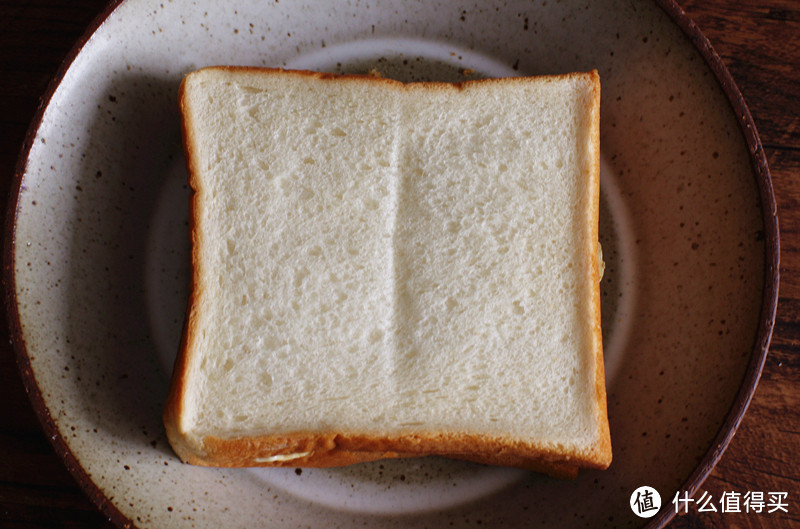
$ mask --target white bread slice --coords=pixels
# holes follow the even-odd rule
[[[524,467],[563,476],[574,475],[578,467],[607,468],[611,458],[601,343],[598,247],[599,149],[599,79],[597,73],[446,83],[401,83],[384,79],[268,69],[214,67],[191,73],[182,83],[180,97],[192,197],[192,291],[185,328],[164,415],[169,440],[182,461],[213,466],[332,466],[383,458],[436,454],[488,463]]]

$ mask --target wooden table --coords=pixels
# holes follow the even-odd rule
[[[723,491],[788,491],[789,515],[770,514],[698,513],[693,508],[688,515],[676,518],[669,527],[800,527],[800,325],[800,208],[800,37],[800,3],[796,0],[681,0],[681,4],[707,36],[734,77],[754,117],[771,171],[781,226],[781,281],[777,320],[769,354],[758,389],[738,432],[718,465],[700,489],[719,499]],[[51,448],[29,404],[14,361],[4,313],[0,325],[0,528],[111,527],[110,523],[83,494]],[[5,205],[20,145],[40,96],[68,50],[105,5],[105,0],[72,1],[60,0],[14,0],[0,5],[0,134],[0,202]]]

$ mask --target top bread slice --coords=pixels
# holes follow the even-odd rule
[[[599,154],[599,78],[596,72],[445,83],[401,83],[384,79],[271,69],[212,67],[188,74],[181,85],[180,100],[192,198],[192,289],[184,332],[164,414],[168,437],[177,454],[188,463],[216,466],[333,466],[381,458],[436,454],[488,463],[532,468],[558,475],[573,475],[578,467],[606,468],[611,459],[601,341],[598,247]]]

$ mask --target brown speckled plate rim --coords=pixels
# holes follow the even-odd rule
[[[718,462],[734,435],[756,390],[767,355],[776,317],[779,286],[779,269],[780,251],[778,217],[771,177],[761,141],[749,110],[740,91],[727,68],[706,37],[675,0],[656,0],[657,5],[677,24],[700,54],[714,74],[722,90],[729,101],[747,145],[751,162],[757,182],[760,197],[765,244],[764,288],[759,323],[750,360],[732,406],[709,449],[697,467],[679,490],[693,497]],[[662,498],[662,510],[647,524],[646,529],[661,528],[668,524],[676,514],[671,504],[672,498]]]
[[[10,188],[4,228],[3,268],[2,285],[11,341],[16,354],[17,362],[26,392],[39,421],[55,452],[62,460],[67,469],[85,493],[116,526],[123,528],[134,528],[134,523],[119,511],[102,490],[92,480],[70,449],[52,418],[30,364],[30,360],[22,332],[16,296],[16,285],[14,265],[15,255],[16,224],[22,180],[27,168],[31,148],[42,122],[43,116],[66,73],[91,37],[110,15],[125,0],[111,0],[101,12],[95,17],[86,30],[66,55],[40,99],[38,106],[24,138],[16,164],[12,183]]]
[[[759,327],[748,366],[732,406],[713,443],[697,467],[680,489],[693,496],[718,462],[734,435],[755,392],[767,354],[776,316],[779,284],[779,232],[777,210],[770,173],[761,142],[751,115],[742,95],[721,59],[697,26],[674,0],[655,0],[665,13],[677,24],[701,55],[716,77],[734,112],[747,145],[759,190],[766,247],[764,285]],[[3,275],[4,300],[9,322],[10,334],[24,386],[39,420],[55,451],[86,494],[116,526],[126,528],[136,527],[134,523],[119,511],[102,490],[90,478],[66,443],[51,417],[31,367],[21,328],[16,296],[14,265],[16,223],[22,179],[25,172],[32,145],[42,121],[44,113],[65,74],[90,38],[124,0],[111,0],[67,54],[44,93],[22,144],[10,190],[4,228]],[[671,498],[664,498],[664,508],[647,525],[647,529],[665,527],[675,515],[675,511],[669,505]]]

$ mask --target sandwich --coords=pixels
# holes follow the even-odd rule
[[[184,142],[191,189],[192,285],[183,335],[164,412],[168,440],[180,458],[190,464],[231,467],[262,466],[327,467],[386,458],[436,455],[490,464],[520,467],[559,476],[574,476],[580,468],[605,469],[611,462],[600,319],[600,267],[598,236],[600,86],[598,72],[443,83],[403,83],[378,77],[239,67],[210,67],[186,75],[179,90]]]

